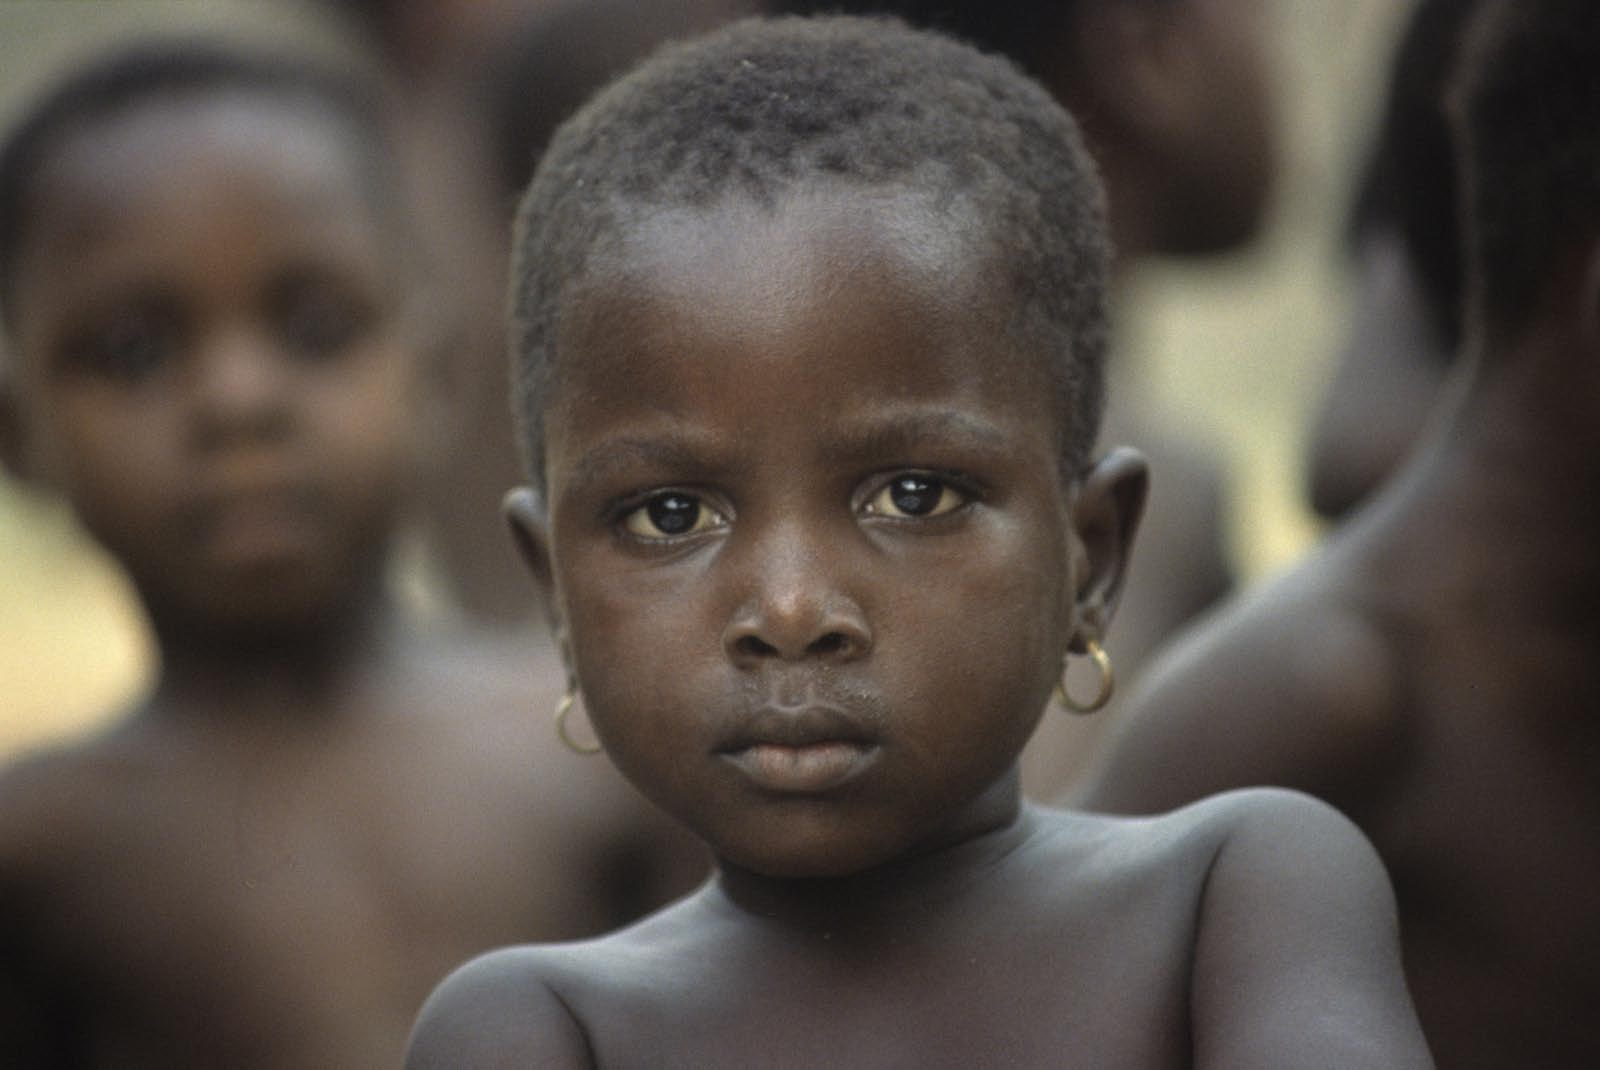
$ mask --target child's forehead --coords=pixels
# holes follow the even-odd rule
[[[726,300],[752,317],[783,309],[803,288],[866,278],[886,303],[907,302],[931,306],[950,318],[982,316],[987,323],[1006,301],[1005,287],[996,285],[998,265],[978,213],[967,203],[907,187],[863,187],[845,182],[815,182],[795,188],[772,202],[735,194],[698,206],[633,207],[619,214],[619,224],[590,261],[584,280],[571,290],[580,304],[608,291],[625,291],[626,300],[705,307],[707,301]]]
[[[996,382],[1026,383],[1031,398],[1053,396],[1047,368],[1011,328],[1012,311],[971,223],[954,211],[940,215],[923,199],[892,194],[845,198],[805,194],[775,206],[735,200],[704,209],[657,210],[636,215],[566,303],[557,332],[556,410],[602,395],[625,423],[639,410],[674,411],[679,421],[704,411],[704,398],[723,399],[728,413],[750,402],[767,412],[798,404],[822,415],[855,405],[919,398],[924,404],[1015,402],[1008,388],[996,393]]]
[[[345,292],[367,294],[380,305],[411,287],[410,264],[386,209],[375,204],[355,156],[335,123],[318,122],[315,106],[249,90],[153,100],[73,129],[42,161],[27,199],[27,220],[13,254],[10,327],[18,346],[38,338],[38,330],[120,301],[161,293],[165,301],[200,302],[260,292],[287,279],[336,279]]]
[[[41,163],[34,187],[36,195],[52,195],[62,188],[110,199],[118,190],[163,181],[180,185],[186,171],[226,168],[249,172],[269,171],[281,178],[324,184],[343,183],[355,191],[362,169],[361,149],[338,117],[309,98],[248,87],[161,92],[84,120],[64,131]]]
[[[65,135],[41,164],[30,199],[29,220],[17,252],[19,286],[26,278],[72,278],[82,273],[59,271],[64,262],[86,258],[87,276],[130,272],[168,271],[171,258],[211,258],[209,245],[226,244],[230,258],[335,260],[358,275],[386,279],[391,275],[393,236],[384,212],[375,205],[359,154],[336,119],[309,102],[247,89],[158,95],[78,127]],[[19,295],[18,308],[30,307],[27,299]]]

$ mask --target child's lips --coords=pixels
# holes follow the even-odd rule
[[[286,488],[275,488],[213,496],[202,511],[201,531],[207,555],[220,563],[242,566],[261,565],[300,558],[315,545],[320,535],[320,527],[315,512],[302,495]]]
[[[862,774],[873,764],[880,751],[878,744],[848,740],[827,740],[801,745],[789,745],[774,743],[757,743],[735,750],[722,752],[722,756],[758,786],[766,790],[782,794],[816,794],[841,786]]]
[[[874,764],[882,748],[870,728],[841,708],[827,704],[801,707],[768,706],[759,711],[719,749],[717,753],[763,790],[786,794],[812,794],[836,788],[861,775]]]

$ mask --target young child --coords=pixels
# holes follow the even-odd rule
[[[1456,375],[1420,449],[1378,496],[1313,557],[1267,589],[1243,599],[1175,649],[1134,704],[1126,731],[1085,801],[1113,811],[1156,811],[1232,786],[1275,783],[1314,791],[1339,806],[1372,836],[1396,883],[1409,979],[1424,1026],[1443,1066],[1572,1068],[1600,1066],[1600,914],[1593,889],[1600,883],[1600,722],[1600,575],[1595,552],[1600,539],[1600,224],[1600,20],[1588,0],[1486,0],[1468,30],[1457,104],[1468,241],[1467,341]]]
[[[466,966],[429,999],[412,1039],[411,1067],[828,1067],[833,1066],[1413,1067],[1430,1065],[1402,983],[1388,889],[1371,849],[1334,811],[1296,794],[1241,792],[1147,821],[1078,815],[1023,806],[1016,762],[1071,652],[1098,651],[1116,597],[1145,483],[1142,460],[1121,449],[1090,463],[1100,403],[1107,255],[1099,189],[1069,117],[1005,61],[890,21],[747,21],[662,54],[601,94],[558,133],[519,210],[513,301],[516,393],[532,483],[507,503],[526,556],[545,586],[596,733],[626,776],[713,846],[718,874],[698,893],[636,926],[597,941],[502,950]]]
[[[287,60],[190,42],[140,46],[90,64],[41,101],[0,152],[0,294],[7,344],[0,427],[11,469],[66,496],[90,531],[124,564],[143,601],[163,661],[155,692],[101,736],[32,757],[0,775],[0,1064],[9,1066],[394,1066],[423,997],[460,960],[510,940],[598,933],[692,886],[704,869],[665,882],[670,839],[649,806],[618,778],[559,754],[541,716],[559,700],[561,670],[463,639],[420,636],[406,627],[384,594],[385,548],[404,489],[425,327],[375,101],[356,83]]]

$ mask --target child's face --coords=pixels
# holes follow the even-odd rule
[[[725,860],[771,875],[843,874],[1004,821],[1016,804],[1015,759],[1047,700],[1093,569],[1074,527],[1074,490],[1059,480],[1057,398],[1045,369],[1005,340],[999,306],[956,213],[936,216],[908,195],[795,197],[768,213],[737,201],[700,213],[648,214],[563,307],[557,392],[547,408],[548,526],[530,498],[512,510],[552,587],[592,721],[618,766],[650,796],[706,838]]]
[[[153,612],[218,622],[294,621],[329,610],[382,549],[402,477],[413,362],[399,334],[401,290],[396,251],[368,197],[370,182],[336,122],[308,105],[242,92],[154,101],[69,135],[39,174],[14,293],[23,472],[63,491],[91,530],[129,570]]]

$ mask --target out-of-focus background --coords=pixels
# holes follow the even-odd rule
[[[1222,261],[1141,267],[1122,317],[1121,357],[1162,399],[1194,419],[1226,448],[1230,485],[1230,550],[1243,581],[1256,580],[1304,552],[1318,532],[1304,501],[1304,457],[1311,413],[1328,376],[1351,288],[1340,246],[1350,192],[1383,86],[1383,68],[1408,4],[1394,0],[1272,0],[1280,43],[1284,171],[1269,227],[1254,249]],[[0,759],[24,746],[91,727],[134,697],[150,677],[152,652],[124,578],[78,531],[68,510],[0,473]],[[0,124],[11,121],[19,100],[82,50],[148,26],[192,28],[215,25],[272,35],[316,33],[316,23],[300,5],[263,0],[0,0]],[[483,5],[536,5],[546,0],[482,0]]]

